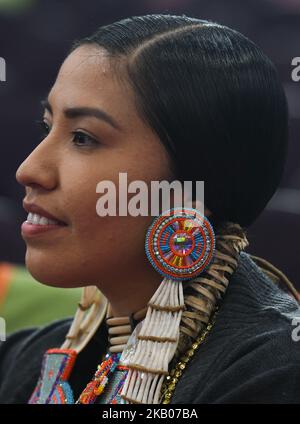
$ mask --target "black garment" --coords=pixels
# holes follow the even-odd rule
[[[297,329],[295,317],[300,321],[300,307],[292,297],[277,287],[256,265],[247,254],[242,252],[239,259],[238,268],[232,276],[214,326],[204,343],[200,346],[177,384],[171,403],[175,404],[186,403],[300,403],[300,340],[296,341],[300,333]],[[71,323],[71,318],[55,322],[41,329],[26,329],[13,334],[0,346],[0,403],[27,403],[39,377],[43,354],[49,348],[60,347]],[[70,379],[70,383],[76,399],[92,377],[106,348],[107,334],[106,326],[103,322],[97,332],[84,351],[79,354]]]

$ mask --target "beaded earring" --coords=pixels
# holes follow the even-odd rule
[[[153,267],[164,276],[177,280],[184,280],[193,278],[202,272],[209,264],[213,256],[215,248],[215,235],[212,226],[207,218],[195,209],[178,207],[165,211],[164,214],[157,217],[149,228],[146,237],[145,249],[148,258]]]
[[[212,260],[215,247],[215,237],[213,229],[209,221],[197,209],[187,208],[173,208],[156,218],[147,231],[145,245],[146,254],[153,267],[164,277],[162,282],[148,303],[148,307],[146,317],[134,331],[135,347],[124,361],[122,356],[120,362],[129,369],[120,397],[127,403],[138,403],[155,404],[160,403],[161,390],[163,381],[168,372],[168,368],[178,345],[182,313],[186,309],[184,299],[182,281],[193,278],[204,270]]]

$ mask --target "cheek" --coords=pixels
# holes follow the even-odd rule
[[[170,176],[167,159],[164,152],[160,150],[139,149],[131,147],[126,149],[115,151],[105,157],[100,155],[93,165],[79,173],[77,168],[77,185],[65,186],[67,212],[71,218],[71,226],[73,243],[81,250],[83,256],[101,255],[111,262],[114,256],[119,262],[124,254],[128,257],[136,255],[138,250],[140,257],[144,252],[144,241],[147,229],[154,217],[112,216],[101,217],[97,213],[96,206],[101,194],[96,192],[97,185],[100,181],[107,180],[112,181],[116,189],[117,206],[119,202],[119,172],[127,173],[127,182],[126,191],[130,182],[138,180],[144,181],[148,187],[148,202],[150,206],[150,184],[152,180],[170,180]],[[126,198],[130,200],[136,194],[128,193]]]
[[[105,179],[113,181],[117,187],[116,197],[118,202],[118,176],[106,176],[99,178],[94,178],[93,181],[83,181],[75,187],[65,191],[66,195],[65,201],[67,209],[67,213],[70,218],[70,231],[69,236],[63,242],[64,246],[68,245],[68,255],[71,259],[72,254],[74,259],[80,258],[80,266],[84,267],[85,273],[89,270],[92,274],[101,268],[102,272],[119,265],[126,266],[136,257],[144,255],[144,244],[146,231],[153,217],[111,216],[100,217],[97,213],[96,206],[101,194],[96,192],[96,187],[98,182]],[[128,198],[134,195],[129,193]]]
[[[164,180],[169,180],[173,177],[171,171],[171,162],[165,150],[160,142],[154,141],[147,143],[149,144],[141,143],[141,145],[133,144],[127,163],[128,180],[141,180],[150,183],[151,181]]]
[[[77,250],[81,259],[82,264],[93,273],[93,270],[97,270],[101,269],[102,272],[117,270],[118,272],[122,268],[130,268],[136,260],[145,256],[144,249],[145,238],[148,226],[150,225],[151,217],[111,216],[102,217],[96,216],[88,222],[84,223],[75,230],[74,237],[72,237],[72,248]]]

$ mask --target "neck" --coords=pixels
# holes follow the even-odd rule
[[[128,317],[138,311],[146,307],[149,301],[163,280],[163,277],[154,270],[151,265],[147,263],[145,268],[136,268],[134,274],[129,274],[122,273],[122,277],[118,276],[113,276],[106,284],[102,281],[98,286],[99,289],[108,300],[112,316],[117,317]]]

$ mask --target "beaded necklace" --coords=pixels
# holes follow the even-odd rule
[[[70,375],[76,359],[77,354],[74,350],[51,349],[46,352],[43,364],[42,376],[29,402],[30,403],[63,403],[90,404],[94,403],[115,404],[129,403],[121,397],[121,392],[129,369],[123,362],[134,350],[134,346],[137,334],[133,332],[130,337],[126,336],[128,342],[123,350],[124,345],[118,345],[121,337],[116,337],[120,330],[120,323],[124,329],[127,323],[125,317],[110,319],[110,323],[114,325],[116,330],[118,324],[118,331],[111,331],[109,333],[115,336],[110,338],[111,345],[108,352],[105,356],[103,361],[98,366],[93,378],[87,385],[76,402],[74,402],[73,393],[71,388],[67,380]],[[160,403],[166,404],[169,403],[179,380],[187,365],[193,356],[195,351],[205,340],[215,321],[217,310],[216,308],[213,316],[203,332],[192,344],[177,364],[166,377],[162,386]],[[137,326],[141,327],[142,319]],[[115,352],[120,349],[124,352]],[[138,323],[136,320],[134,326]],[[125,341],[122,336],[122,342]],[[123,320],[122,325],[120,320]]]
[[[130,350],[130,341],[134,339],[134,330],[138,323],[140,324],[145,317],[147,308],[142,309],[128,317],[113,317],[110,303],[107,310],[106,322],[109,338],[109,349],[102,363],[98,367],[96,372],[92,380],[83,391],[76,403],[87,404],[98,402],[103,403],[109,403],[116,404],[125,403],[120,394],[129,369],[126,365],[119,363],[124,351]]]
[[[110,395],[110,403],[125,403],[121,398],[120,393],[129,369],[125,366],[118,364],[121,357],[121,353],[110,353],[105,356],[106,360],[99,365],[92,381],[87,386],[80,396],[76,403],[89,404],[95,402],[98,397],[102,394],[110,379],[113,378],[112,375],[116,370],[120,371],[124,371],[122,378],[118,379],[117,383],[112,391]],[[175,390],[177,383],[189,362],[198,348],[204,341],[212,328],[215,322],[218,308],[216,308],[212,318],[209,322],[205,329],[183,356],[182,356],[177,364],[166,377],[161,390],[162,395],[160,403],[166,404],[170,403],[171,398]]]

